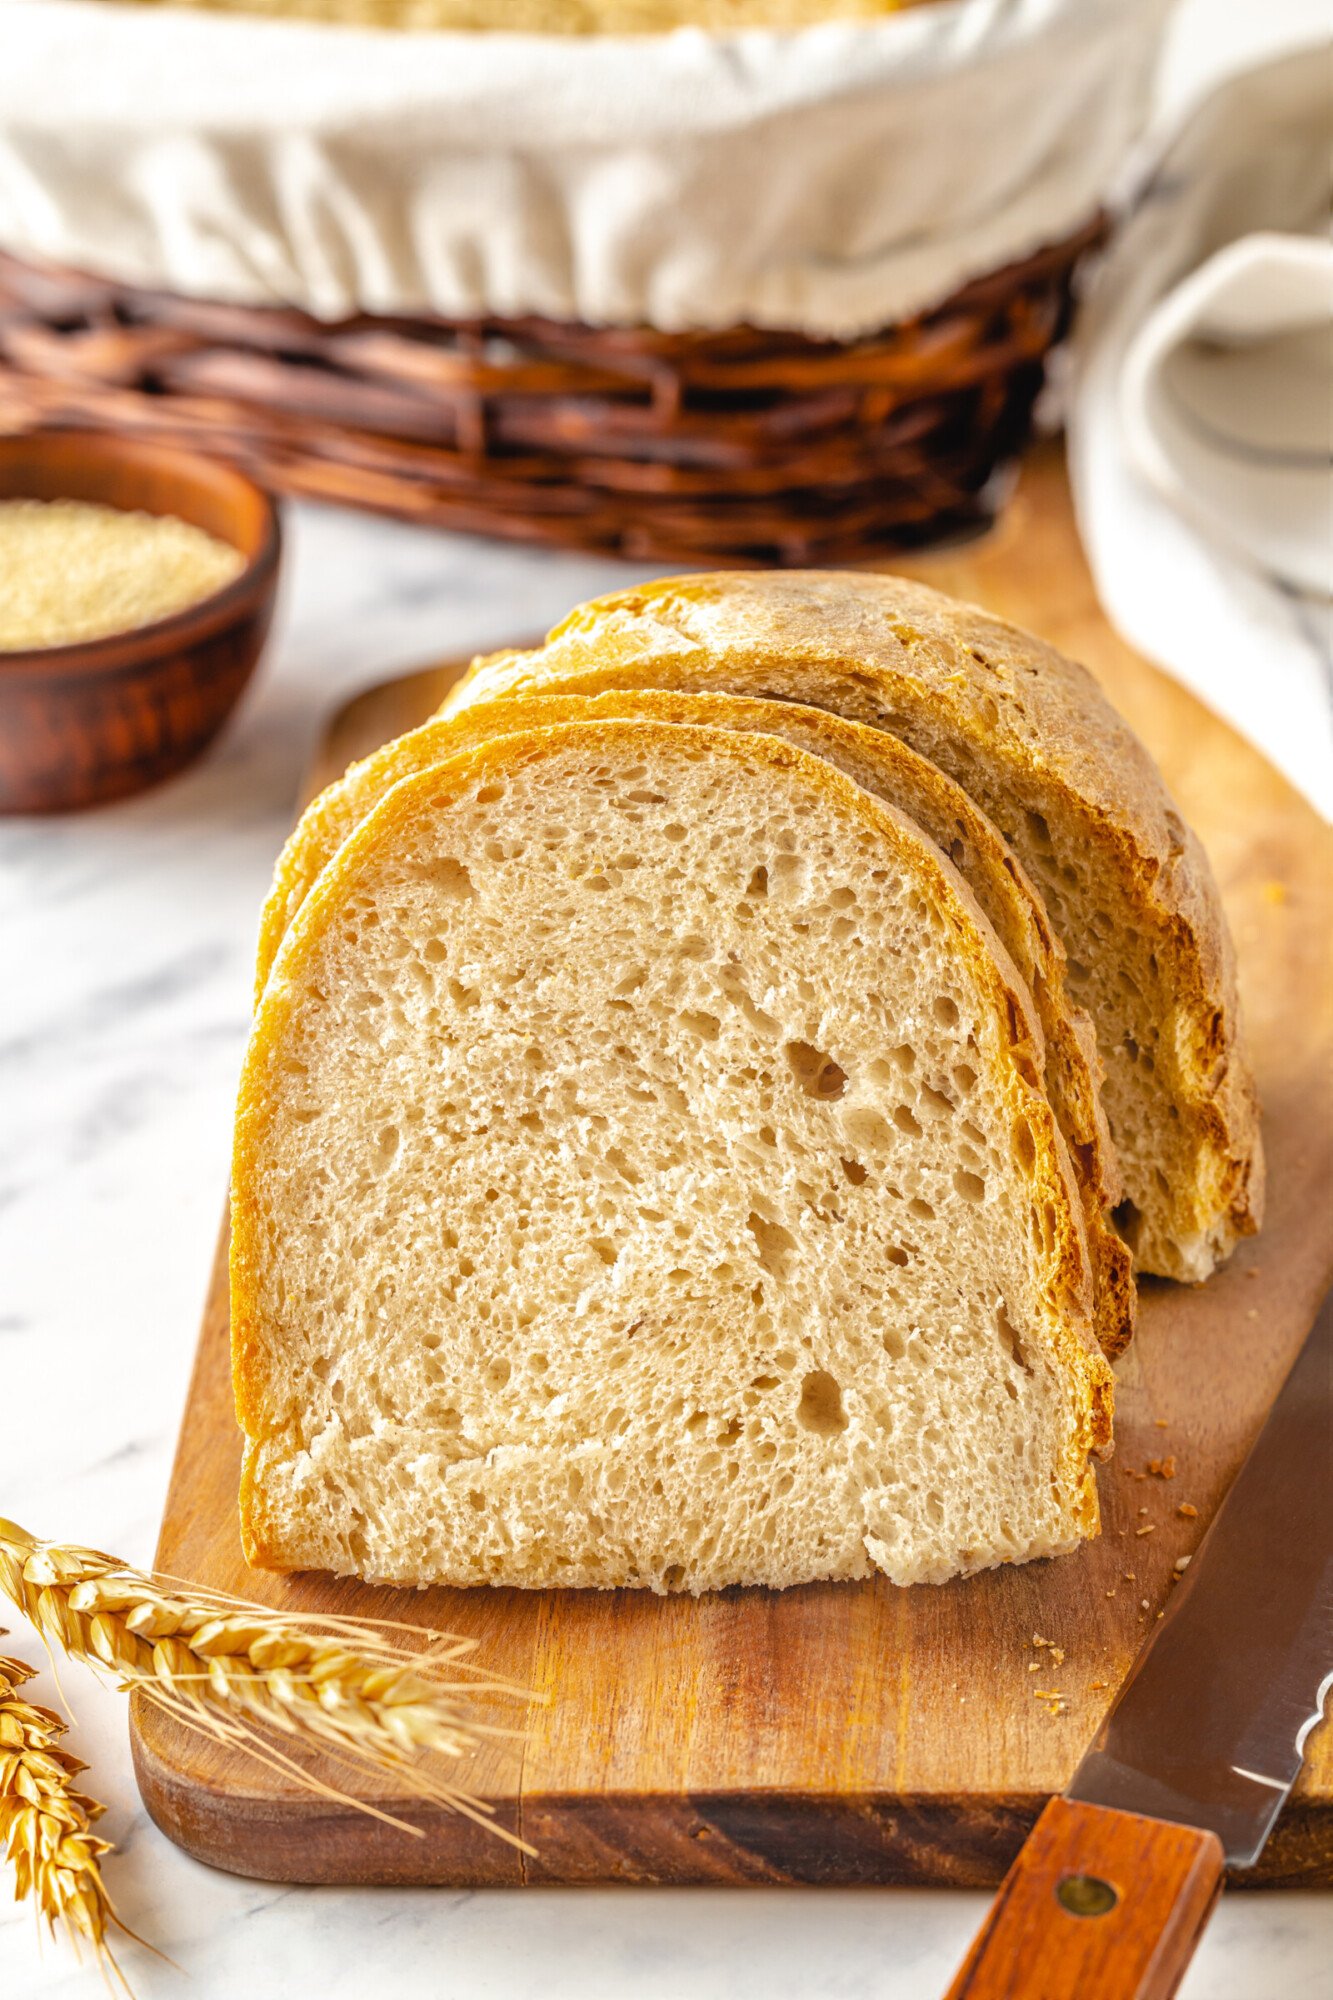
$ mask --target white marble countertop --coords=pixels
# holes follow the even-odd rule
[[[225,1184],[233,1086],[246,1026],[255,918],[320,721],[345,694],[398,669],[539,630],[583,596],[625,580],[621,566],[479,545],[330,512],[290,511],[287,580],[278,633],[240,713],[210,757],[179,780],[124,807],[52,821],[0,821],[0,1353],[9,1390],[1,1506],[37,1533],[99,1544],[138,1562],[150,1561]],[[126,1952],[139,2000],[191,1994],[198,2000],[273,2000],[292,1991],[435,2000],[610,2000],[631,1990],[646,2000],[862,1995],[928,2000],[942,1992],[985,1905],[981,1895],[935,1891],[311,1891],[234,1880],[188,1861],[148,1823],[133,1788],[122,1700],[73,1667],[61,1676],[78,1715],[73,1745],[91,1764],[90,1787],[111,1805],[105,1828],[118,1847],[109,1876],[126,1920],[177,1963]],[[1225,1898],[1184,1989],[1187,2000],[1316,2000],[1333,1950],[1333,1896],[1268,1894]],[[97,1974],[49,1941],[39,1953],[30,1912],[0,1903],[0,1992],[6,2000],[97,1993]]]

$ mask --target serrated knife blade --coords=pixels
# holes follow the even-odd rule
[[[1333,1680],[1333,1295],[1326,1301],[1235,1481],[1066,1790],[1065,1797],[1214,1831],[1231,1867],[1254,1864],[1300,1771],[1305,1739],[1319,1718]]]
[[[1236,1479],[1063,1795],[1050,1800],[1008,1874],[950,1992],[950,2000],[1171,2000],[1220,1892],[1225,1864],[1244,1869],[1257,1860],[1300,1771],[1305,1742],[1333,1683],[1333,1294],[1325,1303]]]

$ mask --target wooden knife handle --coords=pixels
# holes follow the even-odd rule
[[[1009,1872],[948,1995],[948,2000],[1170,2000],[1183,1976],[1220,1892],[1224,1863],[1223,1849],[1215,1834],[1055,1796],[1046,1807]]]

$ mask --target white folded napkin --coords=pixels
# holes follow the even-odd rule
[[[1224,83],[1191,117],[1160,157],[1094,284],[1077,339],[1069,423],[1071,467],[1081,528],[1104,604],[1121,631],[1259,745],[1323,812],[1333,817],[1333,425],[1333,249],[1327,239],[1333,185],[1326,49],[1299,50]]]

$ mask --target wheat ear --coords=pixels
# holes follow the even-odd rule
[[[91,1832],[104,1807],[77,1789],[75,1781],[86,1765],[57,1746],[68,1728],[60,1715],[25,1700],[20,1691],[37,1671],[20,1660],[0,1656],[0,1853],[15,1867],[17,1900],[31,1898],[52,1931],[62,1924],[78,1949],[81,1940],[89,1944],[108,1971],[128,1993],[108,1942],[108,1931],[121,1926],[101,1877],[100,1860],[112,1844]]]
[[[122,1688],[143,1695],[186,1725],[284,1770],[301,1782],[414,1833],[419,1828],[305,1770],[292,1752],[330,1750],[361,1775],[391,1776],[411,1795],[456,1809],[527,1852],[525,1844],[490,1818],[490,1805],[435,1777],[419,1761],[425,1753],[460,1760],[486,1737],[513,1736],[516,1731],[480,1721],[471,1710],[478,1695],[527,1700],[525,1692],[465,1664],[471,1642],[425,1632],[426,1650],[412,1652],[391,1635],[402,1628],[359,1619],[304,1619],[134,1569],[90,1548],[45,1543],[0,1517],[0,1590],[12,1599],[48,1644],[113,1675]]]

